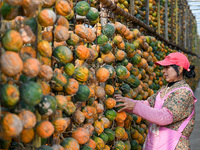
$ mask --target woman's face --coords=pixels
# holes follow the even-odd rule
[[[168,82],[174,82],[180,80],[180,77],[177,76],[177,72],[175,71],[173,67],[169,66],[164,66],[163,73],[165,77],[165,80]]]

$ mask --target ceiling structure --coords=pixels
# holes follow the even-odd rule
[[[200,0],[187,0],[188,2],[188,6],[189,4],[190,9],[195,17],[196,18],[197,26],[198,35],[200,36]]]

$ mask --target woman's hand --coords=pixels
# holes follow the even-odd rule
[[[124,107],[122,108],[117,112],[125,111],[132,112],[134,108],[135,104],[135,102],[134,102],[130,99],[126,97],[123,97],[119,94],[115,94],[114,97],[116,98],[116,102],[123,102],[123,104],[116,105],[115,107],[122,107],[120,106]]]

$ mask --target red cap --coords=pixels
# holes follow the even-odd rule
[[[183,54],[179,52],[173,52],[175,53],[170,53],[170,54],[166,56],[164,60],[155,62],[156,65],[167,66],[172,65],[176,65],[181,66],[188,71],[190,71],[189,67],[190,65],[190,64],[186,56]]]

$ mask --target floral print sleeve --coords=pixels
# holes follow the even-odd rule
[[[173,116],[173,123],[175,123],[175,122],[183,120],[183,119],[188,117],[189,116],[191,112],[190,109],[188,112],[188,109],[192,108],[190,106],[192,103],[193,105],[193,100],[194,100],[193,96],[190,90],[186,89],[178,89],[169,96],[167,101],[165,102],[163,106],[166,107],[172,112]]]

